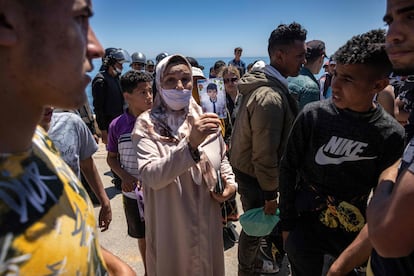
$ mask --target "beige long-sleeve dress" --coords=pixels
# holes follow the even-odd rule
[[[221,213],[219,203],[211,197],[210,192],[217,181],[215,177],[207,173],[217,166],[227,185],[236,185],[233,172],[225,154],[225,144],[219,132],[208,137],[199,147],[201,154],[201,161],[197,164],[191,156],[186,137],[171,139],[159,135],[150,118],[150,112],[146,112],[138,118],[133,133],[133,140],[136,144],[137,148],[139,172],[143,181],[145,204],[146,238],[147,246],[146,255],[147,271],[148,275],[190,276],[195,275],[224,275],[224,259],[222,233]],[[189,127],[187,120],[177,133],[186,133]]]

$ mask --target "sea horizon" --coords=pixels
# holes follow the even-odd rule
[[[214,63],[219,60],[223,60],[226,64],[235,57],[204,57],[200,58],[194,57],[200,65],[204,66],[203,73],[208,78],[209,74],[210,67],[214,66]],[[242,56],[241,60],[245,62],[246,66],[251,63],[257,60],[263,60],[267,65],[269,62],[269,57],[246,57]],[[93,79],[99,71],[101,64],[101,59],[95,59],[93,61],[94,69],[87,74]],[[92,111],[93,113],[93,99],[92,94],[91,83],[89,83],[86,89],[87,98]],[[125,64],[122,73],[126,73],[130,68],[130,64]],[[155,63],[155,58],[151,58],[146,60],[153,60]]]
[[[203,72],[205,77],[209,76],[210,67],[214,66],[214,63],[219,60],[223,60],[227,64],[235,57],[204,57],[200,58],[194,57],[200,65],[204,66]],[[245,62],[247,67],[248,63],[249,64],[254,62],[258,60],[263,60],[267,64],[269,64],[269,57],[247,57],[241,56],[241,60]],[[94,68],[91,72],[87,73],[93,79],[98,72],[101,65],[101,60],[93,60]],[[93,113],[93,99],[92,94],[91,83],[89,83],[86,89],[87,98],[92,111]],[[130,68],[130,64],[125,64],[122,73],[126,73]],[[317,79],[321,76],[324,71],[322,67],[319,74],[315,75]],[[154,62],[156,60],[151,58]],[[151,59],[146,59],[149,60]]]

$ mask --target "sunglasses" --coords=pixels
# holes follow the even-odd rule
[[[233,82],[233,83],[239,80],[238,79],[237,77],[232,77],[234,78],[227,78],[223,79],[224,81],[224,83]]]

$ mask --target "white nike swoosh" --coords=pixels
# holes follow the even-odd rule
[[[356,161],[374,159],[376,158],[376,156],[372,157],[349,156],[344,156],[335,158],[324,155],[326,154],[322,151],[325,145],[322,145],[319,149],[315,157],[315,162],[320,165],[326,165],[333,164],[335,165],[340,164],[347,161]]]

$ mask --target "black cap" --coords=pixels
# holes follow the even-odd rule
[[[204,66],[200,65],[199,64],[197,60],[195,58],[191,57],[186,57],[187,61],[191,64],[192,67],[196,67],[202,69],[200,70],[204,70]]]

